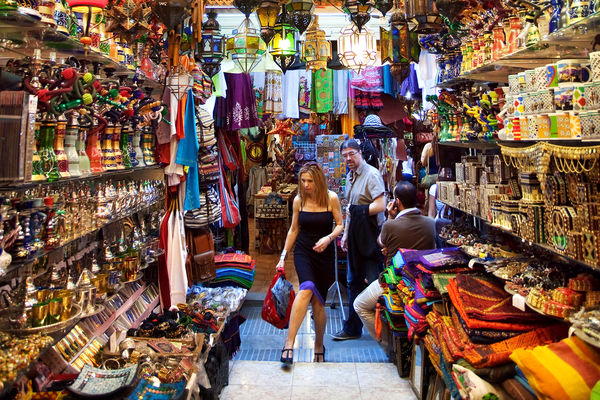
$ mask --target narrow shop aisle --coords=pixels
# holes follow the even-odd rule
[[[231,363],[229,385],[224,388],[220,396],[220,400],[234,400],[255,399],[268,400],[272,399],[285,400],[328,400],[333,399],[356,400],[412,400],[416,399],[407,381],[399,377],[395,366],[389,363],[295,363],[292,368],[284,369],[279,362],[253,361],[236,360]]]

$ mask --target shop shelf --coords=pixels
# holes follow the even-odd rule
[[[437,86],[442,88],[455,86],[468,81],[487,81],[503,83],[508,82],[508,76],[523,70],[545,65],[566,58],[587,58],[590,51],[593,51],[600,40],[596,39],[600,31],[600,15],[596,14],[542,38],[535,46],[520,49],[511,54],[507,55],[492,63],[484,65],[452,79],[446,80]]]
[[[438,142],[439,145],[452,147],[465,148],[470,148],[482,150],[489,150],[500,149],[495,141],[479,141],[459,142],[455,142],[447,141],[445,142]]]
[[[108,225],[115,223],[132,216],[139,212],[151,209],[163,200],[159,199],[149,204],[139,207],[132,211],[124,215],[115,218],[98,227],[91,231],[84,233],[84,234],[64,242],[59,246],[55,248],[46,250],[25,261],[19,262],[14,262],[8,267],[5,275],[0,280],[1,282],[11,278],[14,272],[22,268],[23,266],[32,264],[37,260],[43,257],[48,256],[57,252],[64,251],[65,247],[77,241],[95,234]],[[36,276],[40,276],[48,271],[41,271],[43,272],[38,272]],[[64,259],[64,256],[59,255],[58,259]]]
[[[33,56],[35,50],[39,49],[43,60],[65,59],[71,56],[114,69],[116,76],[124,75],[131,77],[135,74],[135,70],[131,70],[102,53],[92,48],[85,48],[78,40],[59,32],[55,28],[43,23],[33,16],[16,11],[3,11],[0,15],[0,47],[3,51],[0,58],[4,59]],[[157,89],[162,87],[161,83],[153,79],[143,76],[144,82],[142,86]]]
[[[156,171],[162,168],[159,164],[155,165],[103,172],[84,176],[64,178],[52,182],[44,181],[16,182],[0,182],[0,192],[5,191],[23,190],[43,186],[61,185],[66,184],[97,180],[118,179],[127,177],[131,174],[146,171]]]
[[[592,265],[588,264],[581,260],[576,259],[567,255],[557,252],[554,248],[550,246],[545,244],[532,242],[525,239],[516,234],[510,230],[500,226],[492,224],[487,220],[477,215],[468,212],[452,205],[445,203],[448,206],[458,210],[475,218],[485,225],[491,228],[495,229],[511,236],[530,246],[539,248],[555,256],[557,256],[568,261],[594,270],[598,270],[598,268]]]

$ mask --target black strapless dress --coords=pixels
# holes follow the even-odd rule
[[[335,259],[333,242],[321,253],[314,252],[313,248],[317,241],[331,233],[334,219],[332,211],[314,212],[300,211],[298,219],[299,226],[299,230],[294,251],[294,262],[300,285],[300,290],[312,290],[322,304],[324,305],[328,289],[334,281],[334,265]]]

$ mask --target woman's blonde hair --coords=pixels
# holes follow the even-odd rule
[[[309,174],[313,180],[315,185],[315,201],[319,207],[329,207],[329,195],[325,175],[320,165],[315,162],[308,162],[302,166],[298,173],[299,189],[299,194],[301,201],[301,205],[304,206],[306,198],[304,187],[301,183],[301,178],[304,173]]]

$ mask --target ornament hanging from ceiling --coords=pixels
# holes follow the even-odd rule
[[[405,0],[405,7],[406,17],[417,26],[414,31],[420,34],[431,34],[440,32],[442,28],[440,24],[441,22],[441,18],[436,7],[435,0]]]
[[[112,3],[106,10],[107,20],[106,31],[111,32],[125,39],[128,43],[132,43],[135,38],[140,34],[145,33],[150,31],[150,26],[149,21],[152,11],[150,5],[144,1],[128,0]]]
[[[220,68],[220,63],[225,54],[225,39],[220,30],[220,26],[216,18],[218,14],[211,8],[207,13],[208,19],[203,24],[202,38],[199,45],[198,52],[198,60],[202,65],[203,71],[212,77],[218,73]]]
[[[260,5],[256,11],[261,27],[261,38],[266,42],[264,43],[269,44],[275,34],[274,27],[277,21],[278,15],[280,9],[279,4],[277,0],[263,0]]]
[[[254,12],[260,4],[262,0],[233,0],[233,5],[248,18],[250,14]]]
[[[258,63],[261,57],[266,51],[266,45],[260,36],[256,28],[248,18],[245,18],[241,25],[237,29],[233,31],[234,36],[227,39],[226,49],[230,53],[235,64],[245,73],[249,73]]]
[[[309,25],[311,21],[315,6],[313,0],[290,0],[287,4],[288,11],[291,15],[291,21],[293,25],[297,28],[300,34],[303,34]]]
[[[281,14],[278,17],[274,29],[274,36],[269,47],[269,51],[273,58],[275,63],[281,68],[283,73],[285,73],[295,60],[297,52],[296,41],[296,37],[297,29],[291,25],[290,19],[285,6],[282,6]]]
[[[375,8],[382,13],[382,16],[386,17],[386,13],[392,9],[394,5],[394,0],[375,0]]]
[[[343,9],[345,13],[349,14],[352,22],[357,26],[360,32],[364,26],[371,19],[370,13],[372,10],[374,4],[372,0],[344,0],[343,5]]]
[[[318,16],[314,15],[312,23],[309,26],[306,32],[305,40],[302,49],[302,58],[306,63],[306,68],[314,71],[327,68],[327,63],[331,58],[332,51],[330,42],[326,40],[326,35],[324,30],[320,29],[318,21]]]
[[[366,67],[370,66],[375,64],[377,57],[376,41],[372,33],[366,27],[361,30],[353,23],[341,30],[341,34],[338,40],[338,52],[341,63],[346,67],[352,70],[358,74],[362,73]]]

